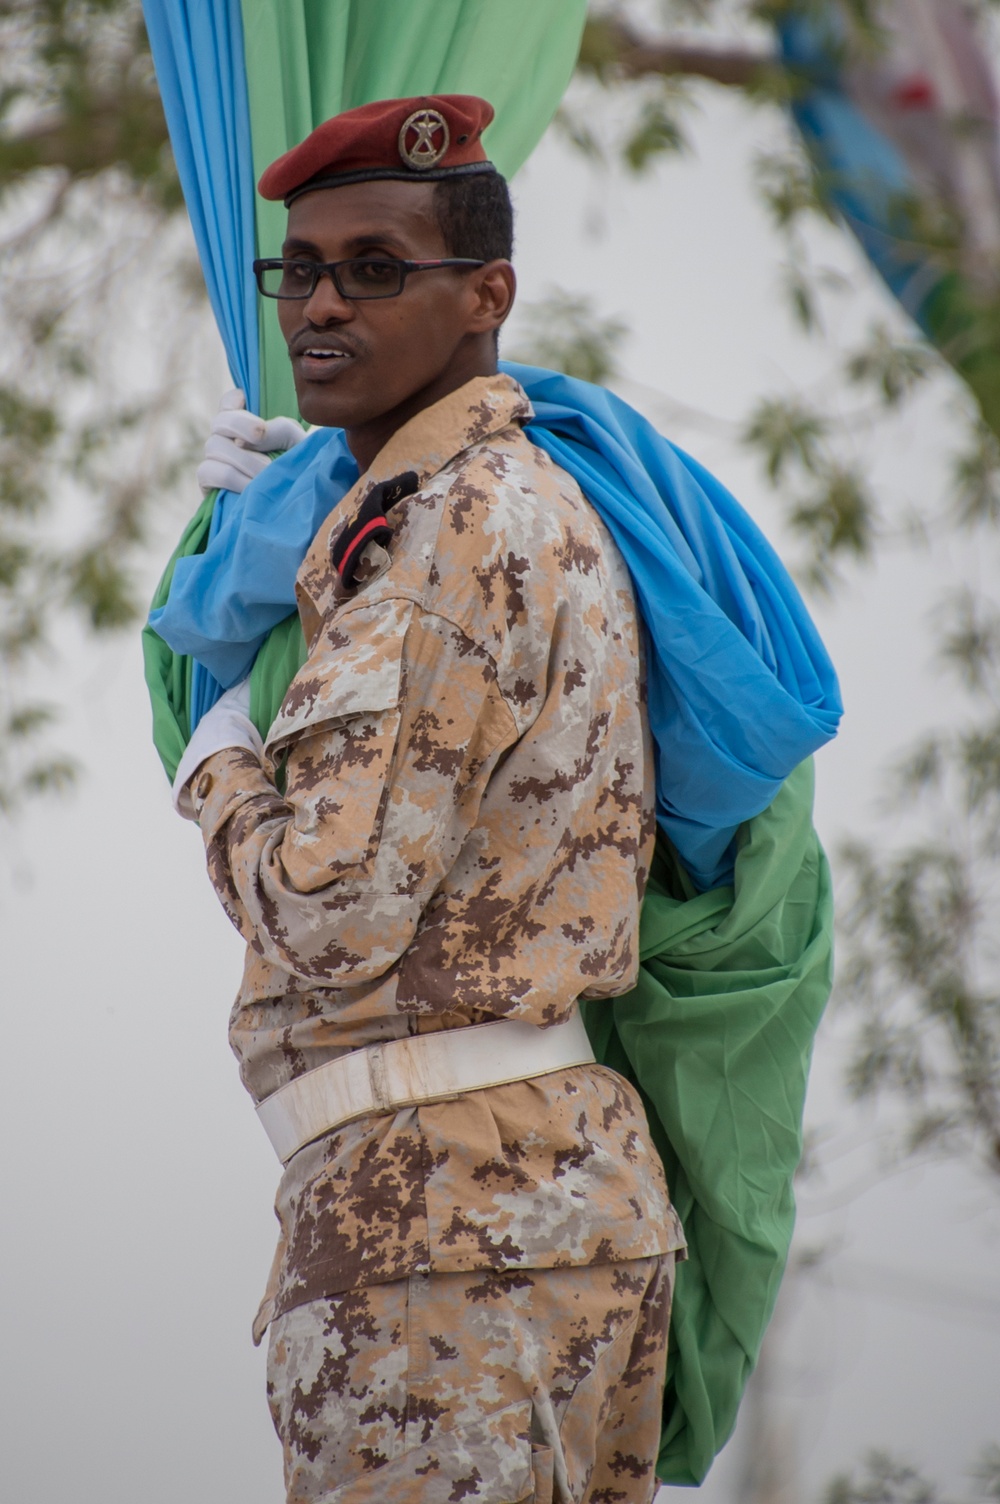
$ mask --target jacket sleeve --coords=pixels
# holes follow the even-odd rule
[[[474,825],[486,783],[501,754],[518,738],[514,718],[501,693],[491,657],[453,624],[405,600],[392,599],[337,614],[300,672],[268,737],[263,762],[245,750],[228,750],[207,759],[192,782],[192,798],[206,844],[210,876],[228,913],[247,940],[267,959],[307,981],[344,986],[370,981],[388,970],[409,946],[421,917]],[[286,756],[286,791],[280,795],[271,776],[274,764]]]

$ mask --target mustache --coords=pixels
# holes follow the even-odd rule
[[[306,349],[327,350],[351,356],[355,356],[367,353],[367,345],[362,341],[327,331],[312,330],[306,329],[298,331],[288,342],[288,349],[291,356],[301,355]]]

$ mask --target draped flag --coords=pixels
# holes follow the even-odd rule
[[[530,435],[581,483],[630,564],[649,640],[650,716],[658,746],[658,814],[684,861],[662,840],[643,910],[641,979],[634,992],[584,1009],[596,1054],[638,1084],[687,1229],[690,1257],[678,1274],[658,1473],[666,1483],[698,1483],[729,1434],[771,1313],[791,1239],[806,1076],[814,1031],[829,992],[832,920],[828,872],[811,823],[812,769],[799,760],[834,735],[841,710],[835,673],[794,586],[761,535],[721,485],[611,394],[550,372],[513,367],[536,406]],[[581,0],[143,0],[171,138],[213,308],[235,380],[265,417],[296,410],[287,356],[270,306],[259,314],[250,271],[253,256],[277,251],[285,230],[281,207],[254,198],[256,176],[325,117],[374,99],[439,92],[479,93],[497,108],[486,149],[505,176],[513,173],[540,139],[571,75],[587,9]],[[265,732],[306,652],[291,587],[316,526],[358,477],[343,435],[328,429],[311,435],[237,496],[210,492],[189,524],[158,588],[144,645],[157,748],[168,771],[175,768],[194,724],[227,682],[251,669],[251,714]],[[711,890],[696,892],[692,872]]]
[[[647,637],[646,670],[650,723],[657,751],[657,815],[699,887],[712,887],[732,877],[736,827],[769,805],[789,772],[836,732],[841,710],[836,675],[794,584],[758,528],[720,484],[611,392],[557,373],[505,362],[503,368],[522,384],[536,410],[527,434],[576,480],[613,535],[632,576]],[[222,508],[217,503],[204,544],[207,513],[196,523],[171,573],[169,594],[150,613],[150,627],[175,653],[193,660],[203,675],[228,688],[251,672],[251,713],[264,736],[304,653],[293,589],[299,567],[321,523],[359,477],[342,432],[317,429]],[[164,765],[172,777],[186,738],[162,707]],[[289,674],[274,673],[275,653]]]
[[[813,1040],[832,981],[832,895],[830,871],[812,825],[812,766],[806,762],[789,778],[770,807],[744,827],[732,885],[696,895],[664,845],[659,846],[641,916],[639,982],[631,992],[610,1001],[582,1000],[581,1007],[598,1059],[637,1084],[688,1242],[688,1260],[679,1266],[670,1337],[658,1476],[669,1484],[700,1483],[732,1431],[741,1398],[777,1297],[794,1224],[793,1177],[802,1155],[801,1116]]]
[[[256,196],[255,183],[266,165],[302,140],[324,118],[376,99],[454,92],[478,94],[492,102],[497,116],[483,138],[489,156],[508,178],[524,163],[554,115],[573,71],[586,14],[585,0],[379,0],[144,0],[144,13],[167,122],[213,308],[235,382],[245,391],[248,407],[266,417],[298,411],[291,373],[273,302],[256,298],[251,269],[253,257],[278,254],[284,236],[285,210]]]
[[[274,301],[258,299],[251,270],[253,256],[276,254],[284,237],[284,207],[260,199],[254,184],[266,165],[300,141],[324,118],[375,99],[439,92],[477,93],[490,100],[498,116],[483,137],[490,155],[505,176],[514,173],[534,148],[555,112],[573,70],[586,13],[586,0],[506,0],[493,6],[475,0],[211,0],[144,0],[144,15],[169,131],[211,303],[235,383],[245,392],[248,408],[265,416],[298,412],[294,387]],[[185,670],[195,724],[218,696],[218,684],[197,660]],[[209,514],[208,536],[215,536],[231,505],[225,492]]]
[[[821,193],[842,217],[898,301],[972,388],[991,427],[1000,434],[1000,109],[993,75],[973,16],[961,0],[881,0],[874,10],[875,31],[862,31],[841,0],[819,6],[812,0],[794,7],[778,31],[782,53],[796,83],[792,112],[817,170]]]

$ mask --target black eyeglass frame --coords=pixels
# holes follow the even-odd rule
[[[253,270],[261,296],[288,301],[305,301],[312,297],[321,277],[328,275],[340,296],[350,301],[368,301],[395,297],[402,294],[408,275],[415,272],[443,268],[477,268],[486,265],[486,261],[468,258],[447,258],[419,261],[398,259],[387,257],[353,257],[330,263],[320,263],[294,258],[258,258],[253,263]],[[350,264],[372,264],[397,268],[399,272],[399,284],[395,291],[360,294],[345,292],[337,269]],[[307,292],[296,294],[287,294],[267,291],[263,285],[264,275],[267,271],[282,269],[289,265],[309,269],[314,276]]]

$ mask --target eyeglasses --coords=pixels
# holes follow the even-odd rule
[[[292,259],[258,259],[252,264],[261,295],[278,299],[307,300],[312,296],[321,277],[329,276],[339,294],[347,300],[363,300],[395,297],[402,293],[406,278],[411,273],[433,269],[457,267],[470,268],[485,266],[485,261],[463,258],[451,258],[421,261],[374,258],[358,258],[329,263]]]

